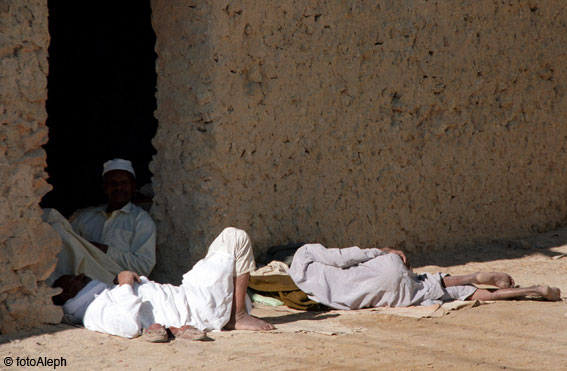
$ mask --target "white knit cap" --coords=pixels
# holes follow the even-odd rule
[[[103,171],[102,175],[104,176],[107,172],[115,170],[121,170],[129,172],[135,177],[136,176],[132,165],[131,161],[117,158],[116,159],[110,160],[104,163],[103,167]]]

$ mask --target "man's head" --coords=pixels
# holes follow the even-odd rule
[[[61,293],[57,295],[52,298],[54,305],[63,305],[70,299],[74,298],[77,294],[80,291],[92,280],[83,274],[79,275],[64,275],[60,277],[53,283],[53,287],[59,287],[63,289]]]
[[[115,159],[105,163],[103,167],[103,189],[109,201],[107,211],[113,211],[121,208],[131,201],[134,192],[136,187],[135,180],[135,173],[130,161],[121,159]]]

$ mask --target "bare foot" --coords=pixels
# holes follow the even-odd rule
[[[476,274],[476,283],[496,286],[500,288],[511,288],[515,287],[515,283],[511,276],[505,273],[497,272],[480,272]]]
[[[542,285],[537,287],[538,290],[544,298],[550,301],[557,301],[561,300],[561,293],[559,288],[551,287],[550,287],[546,285]]]
[[[265,321],[247,314],[243,313],[241,314],[236,314],[235,318],[230,320],[225,327],[225,329],[230,330],[243,330],[262,331],[266,331],[275,329],[275,327],[269,323]]]

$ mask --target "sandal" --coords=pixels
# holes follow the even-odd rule
[[[146,341],[152,343],[158,343],[167,342],[168,340],[168,335],[166,330],[163,326],[161,327],[152,329],[148,328],[144,328],[143,331],[142,338]]]
[[[179,328],[175,328],[171,327],[170,329],[175,338],[179,338],[187,340],[196,341],[201,341],[208,340],[207,332],[199,330],[194,327],[189,325],[186,325]]]

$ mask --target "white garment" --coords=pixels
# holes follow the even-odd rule
[[[55,209],[45,209],[42,217],[59,235],[62,241],[61,250],[57,255],[58,261],[55,269],[45,282],[51,287],[55,280],[63,275],[76,275],[83,273],[89,277],[109,284],[113,282],[114,278],[123,270],[115,261],[88,241],[83,238],[73,230],[69,222]]]
[[[95,298],[84,289],[72,300],[91,301],[82,319],[85,327],[92,330],[129,338],[138,336],[142,329],[156,322],[169,327],[180,327],[184,325],[191,325],[201,330],[221,330],[230,319],[234,289],[233,275],[237,266],[243,266],[232,257],[238,256],[244,260],[254,256],[246,250],[251,250],[251,244],[246,232],[232,228],[226,228],[216,240],[223,241],[224,247],[216,246],[217,251],[209,254],[184,275],[181,286],[155,283],[142,276],[140,284],[116,286],[110,286]],[[82,295],[91,295],[83,300]]]
[[[228,227],[221,232],[208,248],[207,256],[220,252],[232,257],[236,263],[234,273],[234,277],[254,271],[256,268],[256,264],[254,259],[251,240],[245,231],[232,227]]]
[[[73,298],[69,300],[63,305],[64,317],[68,322],[78,324],[82,323],[82,320],[88,307],[93,302],[94,298],[108,288],[106,284],[100,281],[92,280]]]
[[[85,327],[91,330],[129,338],[132,338],[140,335],[141,328],[140,323],[140,310],[142,306],[142,298],[135,295],[131,285],[125,285],[108,288],[98,295],[87,308],[83,319],[83,323]]]
[[[104,244],[109,246],[106,255],[118,264],[124,270],[129,270],[142,275],[149,275],[156,262],[155,250],[156,242],[156,225],[148,213],[130,202],[122,208],[114,211],[108,217],[105,211],[106,205],[80,210],[71,217],[71,224],[75,232],[82,236],[86,240]]]

